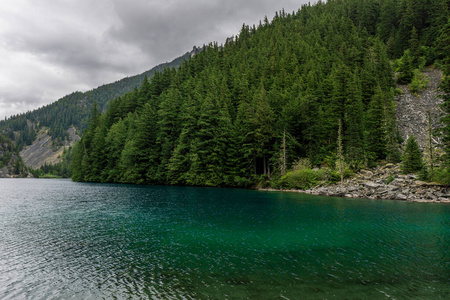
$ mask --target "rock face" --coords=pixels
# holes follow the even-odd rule
[[[426,147],[427,140],[428,110],[431,114],[432,126],[433,129],[438,128],[440,116],[443,112],[439,106],[442,102],[442,100],[439,96],[438,87],[443,75],[441,71],[432,68],[428,68],[422,73],[429,78],[428,88],[421,92],[417,96],[411,93],[407,85],[403,85],[399,86],[403,93],[403,94],[395,98],[396,104],[396,114],[398,127],[402,138],[406,141],[411,134],[414,134],[422,150]],[[439,141],[435,137],[433,143],[437,145]]]
[[[81,138],[75,133],[75,129],[73,127],[68,130],[71,140],[65,142],[65,145],[55,150],[52,146],[53,146],[51,136],[48,135],[47,131],[41,132],[36,138],[32,145],[26,147],[20,152],[20,156],[21,156],[25,165],[34,169],[38,169],[45,164],[55,164],[61,162],[64,149],[72,145]]]
[[[0,178],[10,178],[11,176],[10,177],[9,172],[7,167],[2,167],[4,168],[0,168]]]
[[[428,183],[418,180],[417,175],[406,175],[400,174],[400,165],[387,164],[370,170],[363,170],[352,178],[344,181],[343,187],[339,184],[314,188],[304,191],[305,193],[319,195],[344,197],[355,198],[382,199],[387,199],[422,202],[433,202],[450,203],[450,187],[443,186],[436,183]]]
[[[192,51],[190,53],[190,57],[192,58],[196,55],[203,50],[203,48],[194,46]]]

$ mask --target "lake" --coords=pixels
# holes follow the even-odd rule
[[[376,299],[450,299],[450,205],[424,203],[319,197],[294,193],[263,192],[250,190],[74,183],[68,180],[0,179],[0,299]]]

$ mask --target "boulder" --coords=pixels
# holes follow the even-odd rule
[[[407,196],[403,194],[397,194],[396,197],[396,199],[401,200],[407,200]]]
[[[362,183],[363,186],[367,188],[378,188],[382,186],[381,184],[370,181],[366,181]]]

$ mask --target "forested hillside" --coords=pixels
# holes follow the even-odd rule
[[[283,175],[290,166],[300,158],[306,158],[313,166],[328,165],[333,167],[338,160],[355,170],[381,160],[397,162],[401,159],[400,142],[394,112],[395,81],[415,87],[421,81],[419,68],[435,63],[444,70],[443,89],[447,94],[443,108],[448,112],[449,0],[362,0],[330,1],[305,6],[295,13],[278,12],[270,23],[266,17],[258,26],[243,26],[236,40],[222,47],[212,44],[177,70],[168,70],[150,81],[145,80],[139,89],[113,101],[104,115],[94,108],[90,123],[75,151],[72,167],[74,180],[84,181],[225,186],[242,186],[252,183],[258,175]],[[449,148],[448,117],[444,121],[444,146]]]
[[[69,138],[68,130],[72,125],[80,132],[85,129],[94,103],[96,103],[101,111],[105,111],[109,104],[109,101],[132,91],[140,86],[145,77],[150,78],[156,74],[158,75],[166,68],[177,68],[182,62],[190,57],[191,53],[189,52],[175,59],[171,62],[159,65],[150,70],[139,75],[128,77],[113,83],[103,85],[95,89],[85,92],[75,92],[62,98],[55,102],[33,111],[11,117],[6,120],[0,121],[0,133],[5,135],[15,142],[16,148],[20,150],[26,145],[31,145],[41,127],[48,127],[50,135],[56,145],[61,145],[64,140]]]
[[[12,141],[8,138],[4,136],[0,135],[0,178],[15,176],[16,177],[25,177],[28,173],[19,155],[17,150]]]

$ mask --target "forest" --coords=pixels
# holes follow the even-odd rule
[[[382,161],[396,163],[407,157],[401,147],[402,141],[397,131],[394,96],[398,91],[396,84],[409,84],[420,91],[420,70],[431,65],[445,72],[441,87],[443,95],[442,111],[450,113],[450,45],[449,0],[330,0],[302,6],[297,12],[278,11],[271,22],[266,16],[258,25],[249,26],[244,24],[236,37],[224,45],[213,43],[204,46],[202,51],[176,69],[169,67],[150,78],[145,77],[140,88],[112,100],[104,113],[94,104],[87,129],[74,149],[71,165],[72,179],[76,181],[235,187],[249,186],[262,179],[283,178],[294,165],[304,160],[312,167],[327,166],[332,172],[339,161],[350,173]],[[450,117],[443,115],[439,133],[445,153],[437,163],[440,167],[439,175],[443,182],[449,177],[450,131]]]

